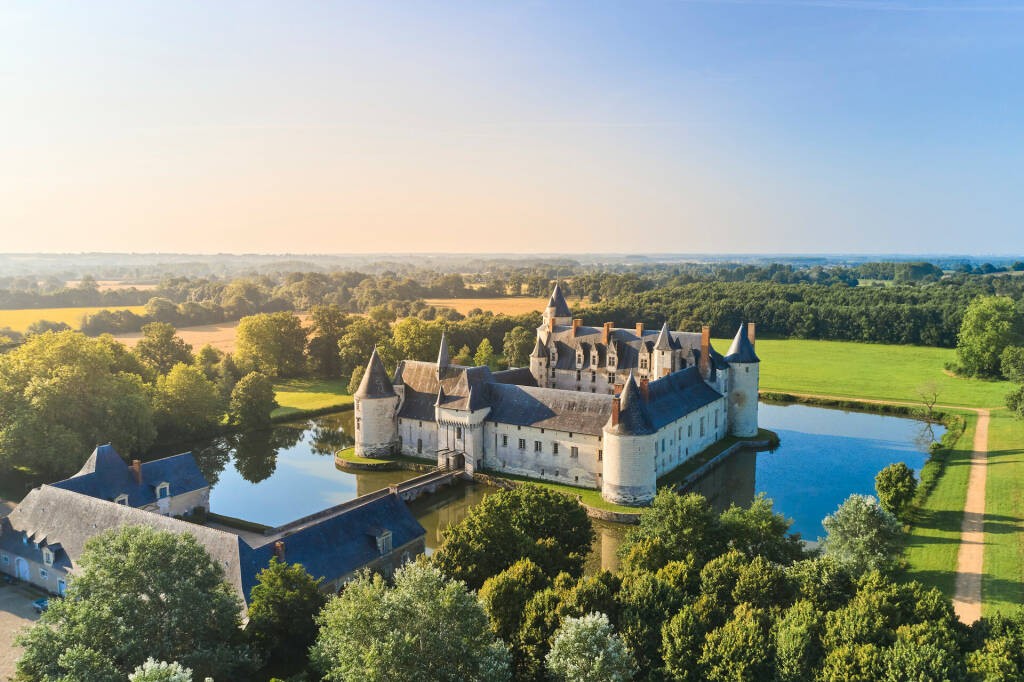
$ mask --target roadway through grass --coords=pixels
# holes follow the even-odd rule
[[[984,570],[982,581],[983,615],[991,615],[997,611],[1005,613],[1021,609],[1024,604],[1024,421],[1016,418],[1007,410],[993,411],[989,431],[986,497]]]

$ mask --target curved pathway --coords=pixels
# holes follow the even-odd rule
[[[954,609],[961,621],[968,624],[973,623],[981,617],[984,537],[985,497],[988,431],[990,415],[988,410],[979,410],[973,445],[962,525],[953,603]]]

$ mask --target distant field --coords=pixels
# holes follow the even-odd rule
[[[531,312],[543,312],[548,301],[548,297],[501,297],[497,298],[465,298],[443,299],[426,299],[426,303],[433,306],[451,308],[464,315],[473,309],[478,308],[498,314],[518,315]],[[569,299],[568,302],[571,308],[576,309],[586,306],[580,299]]]
[[[155,290],[159,284],[145,284],[128,282],[121,280],[97,280],[97,287],[99,291],[106,291],[130,289],[134,288],[140,291],[148,291]],[[71,280],[65,283],[66,287],[73,288],[79,286],[81,280]]]
[[[760,387],[762,391],[821,394],[881,400],[920,402],[917,388],[929,382],[934,382],[939,392],[938,403],[970,407],[1001,407],[1012,386],[1007,382],[992,382],[955,377],[945,373],[944,364],[955,360],[955,352],[951,349],[809,340],[775,340],[763,339],[756,342],[756,351],[761,360]],[[730,340],[714,340],[715,348],[723,353],[727,350]]]
[[[23,332],[33,323],[42,320],[65,323],[76,329],[80,327],[83,317],[104,310],[128,310],[138,314],[144,313],[144,306],[101,306],[94,307],[47,308],[31,309],[0,310],[0,328],[8,327],[16,331]]]
[[[233,352],[235,348],[238,321],[229,321],[215,324],[181,328],[177,330],[178,335],[197,350],[207,343],[224,352]],[[115,334],[115,338],[130,347],[134,347],[142,336],[141,332]]]

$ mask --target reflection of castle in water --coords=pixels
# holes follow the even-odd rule
[[[724,511],[734,504],[741,507],[748,507],[752,502],[755,495],[756,462],[757,454],[752,448],[742,448],[735,452],[689,487],[686,491],[698,493],[706,497],[717,514]]]

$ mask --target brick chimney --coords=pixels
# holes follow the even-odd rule
[[[699,363],[699,370],[702,377],[706,380],[710,377],[710,327],[705,325],[702,329],[701,345]]]
[[[274,554],[281,562],[285,562],[285,543],[279,540],[274,543]]]
[[[137,485],[142,485],[141,461],[137,459],[133,459],[130,468],[134,478]]]
[[[642,338],[644,330],[644,325],[642,322],[638,322],[635,327],[636,335],[641,338]]]
[[[649,380],[646,376],[640,379],[639,385],[640,393],[645,403],[649,400]]]
[[[619,424],[620,412],[620,398],[618,395],[614,395],[612,402],[611,423],[612,426],[616,426]]]
[[[578,329],[581,325],[582,319],[578,318],[572,319],[572,334],[575,338],[578,332]]]
[[[620,396],[624,388],[624,384],[620,383],[616,383],[613,388],[615,396]]]
[[[609,343],[611,330],[614,322],[606,322],[603,324],[602,339],[602,343],[606,345]]]
[[[756,345],[755,344],[755,322],[748,322],[747,329],[748,338],[752,346]]]

